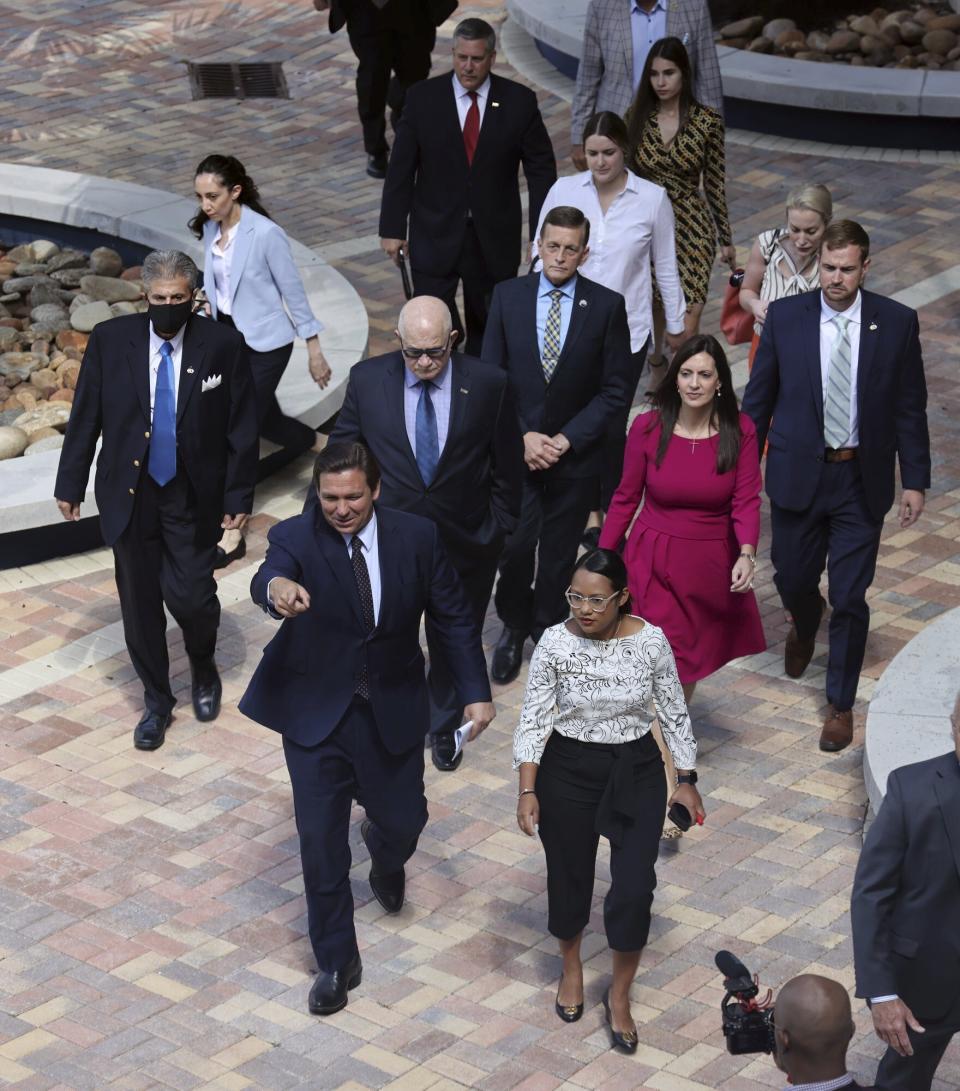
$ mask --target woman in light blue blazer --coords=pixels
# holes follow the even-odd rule
[[[312,312],[290,252],[289,240],[281,227],[272,221],[261,203],[256,185],[237,158],[212,154],[203,159],[195,172],[195,191],[201,207],[188,226],[204,243],[204,287],[212,318],[235,327],[243,336],[248,347],[257,403],[260,435],[284,449],[285,460],[304,451],[321,451],[327,438],[281,411],[275,393],[292,351],[296,336],[306,339],[310,375],[321,389],[328,384],[332,373],[321,351],[318,334],[324,328]],[[246,553],[245,541],[240,531],[226,531],[218,547],[216,567],[223,567]]]

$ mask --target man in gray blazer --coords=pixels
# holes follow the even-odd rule
[[[586,169],[582,134],[587,121],[594,112],[609,110],[623,117],[633,99],[650,47],[659,39],[670,36],[680,38],[688,51],[694,74],[696,100],[723,113],[723,89],[707,0],[590,0],[571,116],[571,157],[578,170]]]
[[[960,695],[951,716],[955,751],[895,770],[889,777],[886,797],[865,840],[854,882],[851,911],[857,996],[869,999],[876,1034],[888,1045],[874,1081],[879,1091],[929,1091],[935,1071],[953,1035],[960,1030],[960,767]]]

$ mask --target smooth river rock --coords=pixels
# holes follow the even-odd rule
[[[11,426],[0,426],[0,461],[16,457],[22,454],[27,447],[28,439],[27,433],[19,427]]]
[[[74,330],[82,332],[90,332],[98,324],[111,318],[112,316],[109,305],[102,300],[80,305],[73,312],[71,316],[71,324]]]
[[[88,274],[83,276],[80,281],[80,290],[93,300],[100,300],[110,303],[138,300],[142,295],[142,290],[139,284],[123,280],[118,277],[112,277]]]
[[[95,275],[118,278],[123,268],[123,262],[119,254],[113,249],[106,247],[98,247],[91,252],[89,261],[90,267]]]
[[[14,426],[29,434],[40,428],[52,427],[62,431],[68,421],[70,413],[70,405],[58,402],[50,402],[23,413],[15,419]]]
[[[58,449],[64,445],[65,436],[58,434],[53,436],[46,436],[34,443],[29,444],[23,453],[25,457],[43,453],[43,452]]]
[[[15,379],[20,382],[28,381],[31,373],[46,365],[46,358],[33,353],[12,351],[0,354],[0,375],[10,379]]]

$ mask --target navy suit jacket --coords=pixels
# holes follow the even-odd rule
[[[529,193],[528,213],[530,237],[534,237],[542,204],[557,175],[553,150],[534,92],[521,84],[493,74],[472,164],[467,161],[453,86],[453,75],[449,72],[413,85],[407,91],[383,188],[379,231],[380,237],[402,239],[409,238],[411,267],[438,276],[455,271],[459,260],[469,215],[472,219],[489,274],[496,280],[514,276],[521,258],[522,213],[517,170],[522,164]]]
[[[824,464],[823,405],[820,353],[821,292],[817,291],[771,303],[742,406],[755,424],[761,453],[767,441],[766,491],[772,502],[787,510],[802,511],[809,507],[817,491]],[[856,395],[859,417],[858,459],[867,507],[875,519],[882,520],[895,498],[895,464],[898,459],[904,489],[924,490],[930,486],[930,450],[926,411],[927,396],[916,311],[887,298],[861,289],[862,299],[860,344]]]
[[[425,486],[407,436],[404,412],[404,378],[406,370],[401,352],[397,351],[358,363],[351,369],[346,396],[329,442],[361,442],[371,450],[382,471],[380,502],[385,506],[417,514],[433,520],[454,563],[497,555],[506,535],[514,529],[519,516],[523,466],[523,449],[507,379],[501,370],[472,357],[456,354],[451,357],[451,409],[447,438],[432,484]],[[317,501],[311,485],[308,500]]]
[[[267,587],[275,576],[287,577],[306,588],[312,601],[308,612],[284,621],[267,647],[238,707],[245,715],[304,747],[321,743],[339,723],[353,698],[361,668],[366,665],[373,712],[382,741],[389,752],[397,755],[422,744],[429,727],[428,695],[418,631],[425,611],[434,623],[463,705],[491,699],[480,635],[457,576],[445,554],[435,525],[427,519],[376,505],[382,594],[379,621],[372,633],[366,632],[349,553],[341,535],[328,526],[318,505],[271,528],[266,558],[250,584],[253,601],[268,610]]]
[[[549,385],[544,378],[537,333],[536,314],[539,272],[499,283],[494,291],[483,342],[482,359],[507,371],[517,408],[521,432],[564,433],[572,447],[548,473],[557,477],[585,477],[601,474],[603,442],[609,422],[626,410],[632,390],[630,339],[623,296],[578,274],[571,317],[559,360]]]
[[[55,498],[77,504],[83,501],[98,438],[103,437],[96,470],[95,491],[105,543],[112,546],[129,524],[142,467],[147,457],[151,425],[149,378],[149,318],[144,314],[116,317],[95,326],[84,354],[54,490]],[[207,543],[219,539],[222,514],[251,513],[259,452],[256,409],[246,346],[240,334],[224,325],[192,315],[184,333],[177,403],[177,461],[189,478],[197,497],[198,537]],[[204,391],[203,385],[219,376],[221,380]]]
[[[864,842],[853,885],[851,912],[857,996],[868,998],[896,994],[906,1002],[923,1026],[945,1017],[960,997],[960,767],[955,751],[898,769],[889,776],[885,798]]]

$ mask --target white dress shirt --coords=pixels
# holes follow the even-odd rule
[[[461,130],[464,128],[468,111],[471,105],[470,91],[462,86],[454,72],[452,79]],[[480,125],[482,125],[490,90],[490,77],[488,76],[476,90],[477,96],[477,102],[480,118]]]
[[[613,201],[604,215],[590,170],[557,179],[545,198],[536,235],[539,240],[545,216],[553,207],[564,205],[579,208],[590,222],[589,256],[580,269],[585,276],[623,295],[626,305],[632,352],[640,352],[652,328],[652,304],[651,259],[654,265],[666,316],[666,328],[672,334],[683,333],[686,305],[677,269],[674,216],[671,202],[664,189],[628,171],[625,188]]]
[[[821,293],[820,360],[823,398],[825,404],[827,395],[830,360],[834,346],[840,333],[839,326],[833,319],[839,314],[848,319],[847,335],[850,345],[851,371],[850,428],[848,439],[843,446],[856,448],[859,444],[857,396],[858,367],[861,326],[862,296],[859,289],[853,304],[843,312],[838,312],[829,306]]]
[[[165,340],[158,335],[151,324],[149,338],[149,387],[151,422],[153,415],[158,372],[162,360],[161,347]],[[175,405],[177,404],[179,390],[183,340],[186,326],[183,326],[174,337],[169,339],[172,351]]]
[[[225,232],[222,226],[219,234],[213,243],[211,251],[217,311],[227,315],[231,315],[231,293],[230,272],[234,250],[233,243],[240,220]]]
[[[369,521],[358,533],[367,567],[371,588],[375,624],[379,623],[382,588],[379,558],[377,519],[375,511]],[[273,577],[268,584],[267,591],[268,605],[273,616],[280,617],[273,609],[272,585],[279,577]],[[352,550],[351,545],[353,534],[340,534],[347,550],[348,560],[352,567]]]
[[[840,1088],[846,1087],[854,1082],[854,1078],[848,1072],[842,1076],[826,1081],[822,1081],[810,1083],[791,1085],[785,1091],[836,1091]]]

